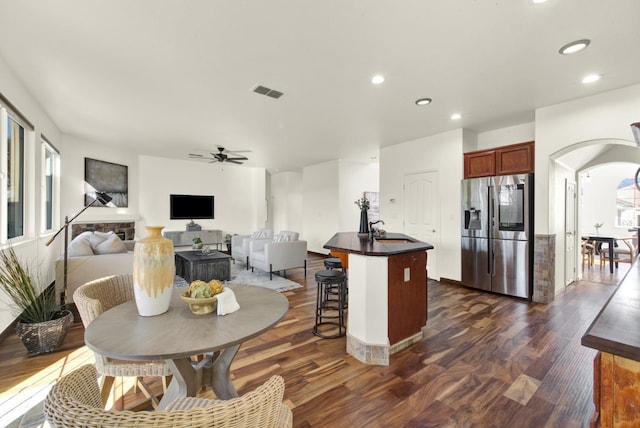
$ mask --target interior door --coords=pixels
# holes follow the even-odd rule
[[[576,267],[577,255],[577,242],[576,219],[576,207],[577,203],[576,190],[576,183],[565,179],[565,262],[565,287],[574,282],[577,278],[577,271]]]
[[[427,251],[427,269],[428,278],[439,280],[438,267],[439,231],[439,218],[440,206],[438,196],[438,175],[437,171],[404,175],[404,211],[403,215],[404,227],[404,233],[419,240],[433,245],[435,249]]]

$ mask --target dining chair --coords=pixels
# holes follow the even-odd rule
[[[595,251],[595,246],[593,242],[589,242],[589,239],[582,238],[581,250],[582,258],[582,263],[583,269],[586,263],[590,267],[594,265]]]
[[[616,244],[613,250],[614,255],[613,260],[616,265],[620,262],[627,263],[633,263],[637,256],[637,249],[633,238],[629,237],[627,238],[622,238],[616,239]],[[603,245],[603,246],[600,252],[600,266],[603,267],[605,262],[609,260],[609,251],[607,246]]]
[[[105,311],[113,307],[134,299],[133,275],[114,275],[89,282],[79,287],[74,293],[73,298],[85,328],[96,318]],[[164,360],[154,361],[130,361],[113,359],[94,352],[96,368],[102,374],[100,391],[103,405],[107,403],[116,377],[136,377],[136,385],[151,402],[152,406],[156,408],[159,402],[157,397],[153,394],[145,383],[142,377],[151,376],[158,376],[163,378],[163,389],[165,390],[170,380],[171,372]],[[113,334],[122,334],[123,332],[114,331]]]
[[[51,388],[44,402],[44,413],[51,427],[166,427],[228,427],[232,428],[249,427],[291,427],[293,422],[292,412],[283,402],[285,384],[282,376],[274,375],[262,385],[240,397],[227,400],[216,400],[193,397],[180,397],[171,402],[164,411],[151,411],[105,410],[101,398],[101,394],[97,379],[98,374],[95,366],[89,364],[83,366],[64,376]]]

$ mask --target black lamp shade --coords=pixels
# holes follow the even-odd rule
[[[97,191],[96,194],[96,198],[102,205],[106,205],[113,199],[107,193]]]

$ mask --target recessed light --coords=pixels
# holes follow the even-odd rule
[[[590,39],[582,39],[575,41],[571,42],[563,46],[559,49],[559,53],[565,55],[573,54],[582,50],[586,48],[590,43]]]
[[[588,74],[590,75],[586,75],[582,80],[583,85],[584,84],[588,84],[593,83],[601,79],[602,75],[598,74]]]
[[[421,106],[430,104],[432,101],[432,99],[430,98],[422,98],[415,101],[415,104]]]
[[[452,114],[450,118],[453,120],[458,120],[462,118],[462,115],[459,113],[456,113]]]
[[[372,83],[378,85],[384,82],[384,76],[380,75],[375,75],[371,80]]]
[[[545,3],[545,2],[549,0],[532,0],[532,3],[537,4]]]

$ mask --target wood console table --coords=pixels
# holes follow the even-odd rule
[[[174,247],[187,246],[192,246],[194,238],[199,237],[205,245],[215,245],[216,249],[220,249],[220,247],[224,242],[222,230],[202,230],[200,231],[163,231],[163,236],[168,239],[172,240]]]

